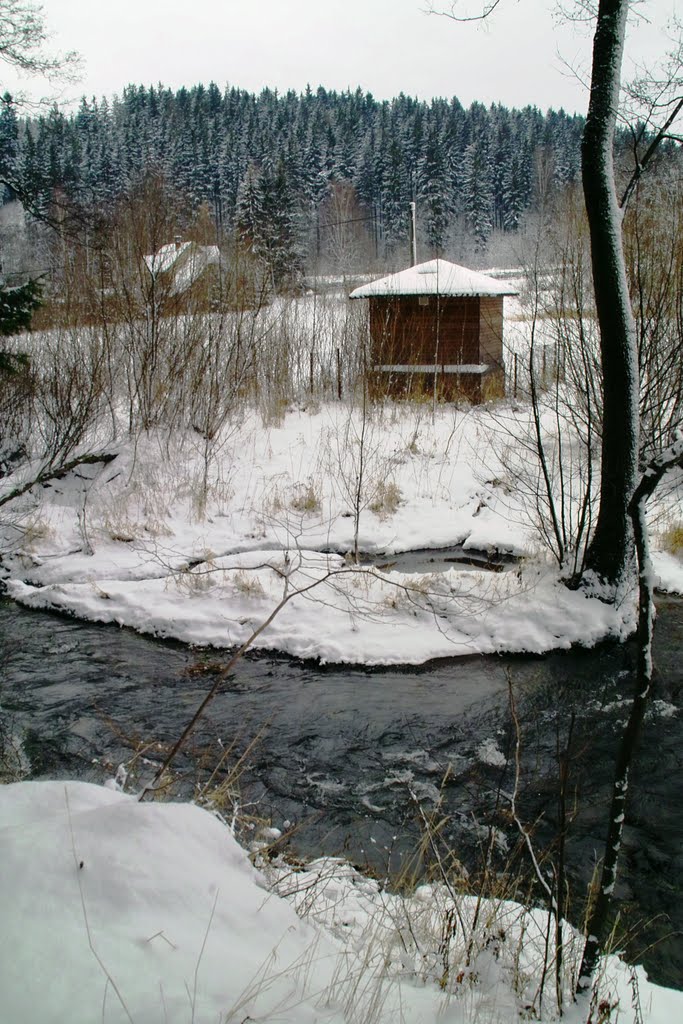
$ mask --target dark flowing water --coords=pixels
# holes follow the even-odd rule
[[[575,650],[542,657],[477,657],[438,662],[415,669],[387,670],[321,666],[272,655],[244,658],[211,705],[181,764],[196,773],[202,758],[211,766],[232,742],[236,752],[248,750],[239,786],[246,804],[281,828],[288,821],[297,826],[289,842],[291,851],[306,855],[343,853],[360,863],[395,871],[413,854],[421,832],[421,811],[428,815],[438,805],[445,838],[470,870],[477,870],[491,825],[498,829],[496,866],[522,864],[518,832],[510,819],[508,796],[515,782],[510,757],[516,734],[511,721],[509,691],[511,685],[520,723],[521,761],[519,812],[527,824],[535,823],[534,842],[540,851],[554,843],[558,832],[558,752],[569,746],[568,806],[577,809],[568,832],[567,849],[575,913],[602,847],[615,747],[633,684],[634,652],[630,646],[606,643],[593,650]],[[174,740],[213,681],[209,661],[221,655],[49,614],[24,610],[8,601],[0,601],[0,700],[5,734],[20,737],[34,776],[102,780],[118,763],[130,759],[132,743]],[[627,817],[618,907],[627,928],[643,918],[647,924],[623,941],[626,948],[660,983],[683,988],[683,812],[681,764],[683,753],[683,602],[661,601],[656,643],[657,689],[634,772]],[[151,746],[147,756],[158,761],[160,752]]]

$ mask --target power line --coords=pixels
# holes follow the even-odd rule
[[[371,214],[360,217],[352,218],[345,220],[333,222],[328,222],[317,225],[320,230],[333,228],[338,226],[342,226],[347,224],[363,222],[372,220],[373,222],[376,218],[375,214]]]

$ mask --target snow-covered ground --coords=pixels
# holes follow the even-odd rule
[[[540,540],[538,471],[518,441],[529,428],[529,408],[511,401],[482,409],[390,404],[365,418],[342,402],[280,410],[275,422],[244,409],[208,452],[198,434],[146,433],[105,446],[115,460],[81,467],[3,508],[3,572],[9,595],[32,607],[55,609],[196,644],[230,646],[242,643],[335,662],[418,663],[434,657],[497,651],[541,651],[628,633],[636,623],[632,593],[613,606],[561,586],[556,565]],[[75,783],[27,783],[0,787],[0,892],[4,923],[0,933],[0,1019],[19,1024],[114,1022],[358,1022],[509,1022],[531,1013],[546,1021],[558,1015],[552,986],[539,998],[545,917],[511,904],[485,902],[475,927],[476,901],[462,896],[455,907],[442,887],[422,887],[403,901],[338,861],[319,862],[295,873],[283,865],[256,872],[223,823],[195,806],[138,802],[114,790]],[[641,969],[629,969],[610,957],[600,998],[617,1002],[619,1023],[668,1024],[682,1016],[683,996],[650,986]],[[666,532],[683,521],[680,497],[670,492],[653,511],[656,569],[662,586],[683,594],[683,564],[665,550]],[[504,572],[434,563],[434,571],[406,571],[399,552],[454,548],[516,557]],[[576,967],[577,943],[567,928],[567,986]],[[565,1021],[586,1022],[586,1009],[567,1002]],[[374,560],[360,565],[348,554],[356,547]]]
[[[423,885],[406,899],[390,894],[340,861],[317,861],[302,871],[266,864],[265,875],[255,869],[226,826],[202,808],[183,804],[141,803],[115,790],[83,783],[31,782],[0,787],[1,897],[3,924],[0,934],[0,1018],[8,1024],[131,1024],[218,1024],[256,1022],[287,1024],[447,1024],[506,1024],[522,1019],[557,1020],[557,1005],[551,969],[540,996],[546,917],[513,904],[455,896],[439,885]],[[599,1001],[619,1004],[608,1019],[624,1024],[670,1024],[683,1018],[683,994],[651,986],[641,968],[630,968],[608,956],[601,975]],[[581,949],[575,934],[565,925],[566,1024],[586,1021],[588,1007],[570,1003],[568,987]]]
[[[291,410],[279,425],[266,427],[254,416],[231,428],[213,462],[203,500],[201,453],[196,439],[149,436],[119,447],[118,459],[103,467],[83,467],[44,490],[22,529],[10,564],[9,594],[31,606],[62,609],[96,621],[113,622],[192,643],[226,646],[243,643],[265,620],[287,592],[287,604],[255,644],[305,657],[373,663],[420,662],[432,657],[500,650],[538,651],[625,632],[633,627],[633,603],[628,596],[617,609],[563,588],[540,548],[536,524],[522,494],[512,489],[501,450],[500,414],[478,409],[465,412],[439,409],[433,423],[430,411],[396,406],[367,422],[363,442],[363,480],[358,501],[361,426],[358,415],[335,403],[319,411]],[[526,559],[519,569],[498,574],[453,568],[445,572],[407,574],[391,570],[391,555],[399,551],[452,547],[511,553]],[[354,548],[354,509],[359,510],[359,549],[382,557],[379,568],[359,568],[343,556]],[[679,589],[683,574],[676,560],[661,554],[659,569]]]
[[[265,425],[259,415],[245,411],[214,444],[206,463],[199,435],[146,434],[117,444],[114,462],[80,468],[23,498],[24,515],[3,526],[7,588],[10,595],[33,608],[50,608],[200,645],[232,646],[245,642],[285,600],[273,621],[254,639],[254,646],[332,662],[419,663],[435,657],[499,651],[541,651],[628,633],[634,626],[634,595],[628,593],[615,607],[560,585],[556,565],[539,540],[538,469],[517,445],[512,432],[529,431],[529,408],[513,403],[468,409],[395,404],[374,410],[366,419],[343,403],[285,410],[278,423]],[[396,552],[453,547],[518,556],[520,561],[503,573],[447,565],[437,572],[403,572],[391,563]],[[663,587],[683,593],[683,564],[672,555],[659,550],[655,565]],[[659,509],[659,523],[680,522],[683,512],[674,494]],[[358,566],[350,557],[357,520],[359,551],[374,556],[375,564]],[[654,527],[655,547],[662,533]]]

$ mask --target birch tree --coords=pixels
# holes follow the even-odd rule
[[[599,511],[580,577],[573,583],[598,582],[606,599],[615,600],[618,586],[633,579],[635,568],[635,548],[629,506],[638,482],[640,417],[639,408],[640,369],[636,327],[629,291],[622,232],[622,215],[641,177],[662,142],[672,136],[672,129],[683,108],[683,48],[680,43],[663,63],[663,76],[651,75],[648,80],[640,80],[629,91],[631,100],[647,110],[641,128],[633,131],[634,168],[619,200],[617,193],[613,152],[621,89],[621,79],[627,19],[634,0],[599,0],[596,13],[591,0],[579,0],[578,11],[595,17],[589,103],[581,149],[583,191],[590,236],[591,262],[600,349],[603,401]],[[434,11],[459,22],[487,19],[502,0],[487,0],[474,16],[460,15],[457,0],[446,10]]]
[[[664,83],[657,84],[653,106],[661,115],[661,126],[652,133],[641,156],[636,138],[634,170],[618,202],[612,153],[620,99],[623,54],[630,0],[599,0],[595,23],[589,105],[582,145],[583,190],[590,236],[591,260],[601,357],[603,401],[600,507],[596,528],[586,556],[584,572],[605,585],[605,596],[614,598],[618,584],[633,578],[637,566],[639,594],[637,687],[618,751],[600,882],[586,925],[586,940],[578,981],[578,993],[591,994],[595,971],[605,946],[611,903],[616,882],[631,767],[651,693],[653,676],[652,647],[655,616],[652,570],[649,557],[646,503],[669,470],[683,467],[683,434],[671,424],[672,441],[655,455],[641,473],[639,465],[639,397],[640,373],[636,326],[629,293],[622,230],[622,212],[659,144],[669,136],[673,123],[683,107],[683,99],[674,92],[681,83],[681,54]],[[500,2],[492,0],[481,16],[485,16]]]

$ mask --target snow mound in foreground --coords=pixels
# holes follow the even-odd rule
[[[282,899],[268,899],[258,875],[225,826],[195,805],[140,803],[119,793],[84,783],[28,782],[0,788],[0,833],[3,839],[3,923],[0,989],[3,994],[3,1020],[17,1022],[91,1024],[95,1021],[196,1022],[268,1017],[278,1007],[297,1007],[286,1020],[342,1020],[330,1012],[324,1019],[302,1001],[306,966],[332,953]]]
[[[116,791],[86,783],[26,782],[0,787],[0,900],[4,911],[0,945],[0,986],[3,1021],[19,1024],[89,1024],[95,1021],[143,1024],[197,1024],[252,1020],[293,1024],[357,1022],[418,1022],[513,1021],[521,1008],[489,944],[468,992],[448,993],[404,965],[405,976],[389,971],[388,946],[377,945],[381,929],[369,927],[392,898],[341,862],[331,861],[309,925],[287,900],[271,892],[223,824],[199,807],[185,804],[140,803]],[[637,969],[646,1024],[683,1019],[683,994],[652,987]],[[636,1020],[630,1005],[628,973],[613,959],[621,1023]],[[315,871],[297,889],[309,906],[316,892]],[[427,886],[412,899],[432,900]],[[574,1006],[565,1020],[577,1022]]]

